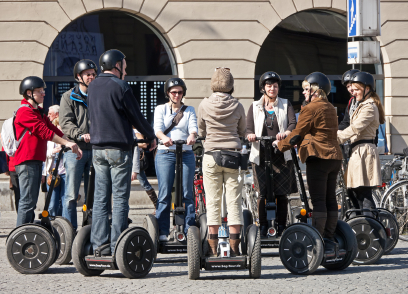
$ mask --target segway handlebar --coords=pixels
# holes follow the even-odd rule
[[[173,144],[178,145],[188,144],[187,143],[187,141],[185,140],[177,140],[173,141]],[[163,140],[159,140],[159,145],[163,145],[165,144],[161,141]]]

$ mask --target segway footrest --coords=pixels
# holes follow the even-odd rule
[[[87,266],[90,269],[97,269],[112,270],[116,270],[118,269],[116,265],[115,260],[113,256],[108,256],[96,257],[93,255],[89,255],[91,256],[86,256],[85,259]]]
[[[247,267],[247,260],[246,256],[239,256],[235,257],[226,258],[216,257],[209,257],[205,258],[205,269],[208,270],[235,270],[246,269]]]

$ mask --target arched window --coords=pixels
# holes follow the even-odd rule
[[[62,94],[74,86],[73,68],[76,62],[82,59],[91,59],[99,66],[99,56],[108,49],[119,49],[126,55],[127,65],[127,78],[146,118],[152,123],[154,108],[165,101],[163,90],[164,81],[173,76],[177,75],[177,69],[175,60],[169,47],[164,39],[157,30],[148,23],[129,13],[118,11],[100,11],[95,13],[88,14],[73,21],[57,36],[50,48],[44,64],[44,78],[47,84],[46,99],[44,103],[45,109],[54,104],[58,104]]]

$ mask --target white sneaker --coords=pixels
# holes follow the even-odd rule
[[[168,239],[167,235],[160,235],[159,237],[159,241],[164,242],[168,241]]]

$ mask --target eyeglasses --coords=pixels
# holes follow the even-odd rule
[[[97,75],[94,73],[90,73],[86,74],[83,74],[88,77],[93,76],[94,77]]]
[[[171,91],[170,94],[172,94],[174,96],[179,95],[183,95],[184,92],[182,91]]]
[[[34,93],[43,94],[45,94],[45,90],[34,90]]]

